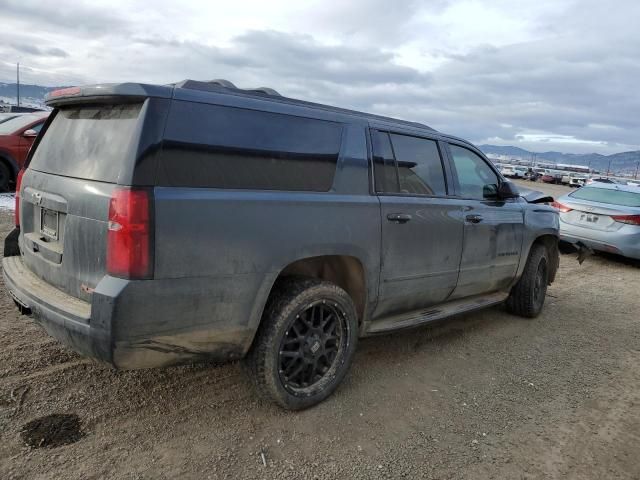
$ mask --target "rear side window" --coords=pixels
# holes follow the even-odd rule
[[[568,195],[571,197],[584,200],[608,204],[632,207],[640,207],[640,193],[621,190],[599,188],[595,187],[585,186]]]
[[[159,169],[159,184],[171,186],[202,187],[233,189],[285,190],[294,191],[328,191],[332,186],[341,144],[342,125],[332,122],[267,112],[205,104],[176,101],[172,103],[166,129]]]
[[[373,131],[372,136],[374,163],[374,167],[375,187],[377,192],[395,193],[399,192],[398,174],[395,165],[395,161],[390,141],[389,134],[385,132]]]
[[[135,134],[135,128],[142,104],[118,105],[81,107],[64,109],[59,111],[49,126],[34,153],[29,167],[43,172],[72,177],[115,183],[121,170],[128,164],[130,148]]]
[[[433,140],[398,134],[390,134],[386,132],[372,131],[373,142],[374,168],[376,191],[380,193],[397,193],[413,195],[421,195],[442,196],[446,195],[445,177],[437,142]]]
[[[401,193],[442,196],[446,195],[446,191],[443,168],[438,147],[436,141],[403,135],[391,134],[391,139],[397,165]]]

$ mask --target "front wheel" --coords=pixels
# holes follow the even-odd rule
[[[245,360],[245,365],[260,395],[287,409],[296,410],[307,408],[321,402],[335,391],[349,369],[357,342],[357,317],[353,301],[344,290],[332,283],[313,279],[293,277],[279,282],[274,288],[267,305],[254,342]]]
[[[530,318],[538,317],[543,307],[547,291],[549,271],[548,268],[548,256],[546,248],[542,245],[535,243],[532,247],[522,276],[518,282],[513,288],[506,302],[507,310],[517,315]]]

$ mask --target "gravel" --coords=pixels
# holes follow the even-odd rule
[[[589,257],[581,267],[572,255],[563,255],[557,282],[550,288],[544,312],[535,320],[520,319],[495,308],[453,319],[445,323],[361,341],[352,370],[337,393],[318,407],[294,414],[257,400],[238,364],[221,365],[203,364],[148,371],[118,372],[73,353],[42,332],[28,317],[21,317],[1,285],[0,306],[0,479],[62,478],[69,479],[104,478],[149,479],[177,478],[346,479],[426,478],[445,479],[562,478],[587,479],[640,478],[640,329],[639,266],[615,257]],[[83,435],[74,443],[54,448],[33,449],[24,443],[20,433],[28,422],[53,414],[78,415]],[[0,234],[10,232],[12,220],[8,212],[0,212]]]

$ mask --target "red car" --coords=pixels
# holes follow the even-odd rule
[[[14,117],[5,121],[0,124],[0,192],[5,192],[15,185],[15,180],[18,172],[22,167],[30,148],[50,112],[35,112]]]

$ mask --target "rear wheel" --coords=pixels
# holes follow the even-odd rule
[[[290,278],[278,283],[272,293],[252,347],[245,361],[247,369],[260,395],[287,409],[298,410],[317,404],[333,393],[348,371],[357,342],[357,319],[354,305],[348,294],[341,288],[331,283],[314,279]]]
[[[9,190],[10,183],[12,179],[11,173],[9,167],[2,161],[0,161],[0,193],[8,192]]]
[[[518,283],[514,286],[506,303],[507,308],[510,312],[520,316],[531,318],[537,317],[540,313],[544,304],[548,284],[549,266],[547,250],[543,245],[538,244],[534,244],[531,249],[523,274]]]

